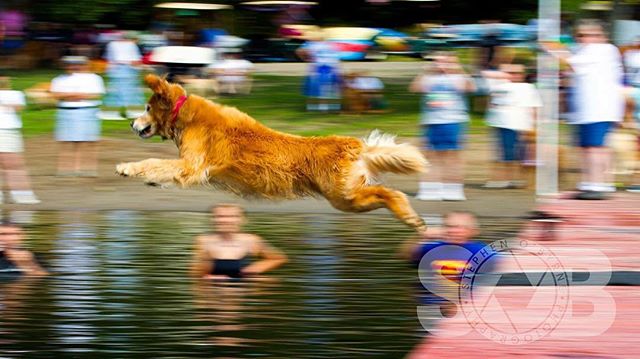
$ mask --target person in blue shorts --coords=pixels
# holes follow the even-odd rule
[[[498,154],[491,180],[484,185],[485,188],[507,188],[520,187],[524,185],[520,175],[520,161],[524,161],[524,156],[532,156],[525,151],[532,148],[531,143],[527,143],[526,138],[534,138],[536,110],[542,106],[541,99],[534,85],[526,82],[526,68],[520,64],[505,64],[500,64],[499,71],[483,71],[483,75],[488,85],[491,98],[487,114],[486,123],[495,129]]]
[[[429,159],[432,165],[431,169],[419,184],[419,190],[416,198],[420,200],[441,200],[460,201],[465,200],[463,181],[463,162],[460,155],[465,131],[465,123],[469,121],[469,116],[465,96],[466,92],[475,91],[475,86],[469,76],[465,72],[455,55],[443,52],[436,55],[432,65],[425,68],[425,72],[419,75],[412,81],[409,90],[415,92],[423,94],[421,102],[421,121]]]
[[[576,34],[578,46],[574,53],[545,44],[540,44],[549,52],[571,67],[573,75],[575,115],[571,122],[576,125],[577,143],[581,149],[582,161],[582,180],[576,187],[581,192],[577,195],[577,199],[605,199],[604,193],[617,191],[613,182],[612,167],[612,153],[606,141],[608,133],[623,119],[624,111],[622,59],[618,48],[608,41],[602,24],[593,20],[585,20],[578,26]]]

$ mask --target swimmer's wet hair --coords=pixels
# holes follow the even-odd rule
[[[478,221],[478,217],[474,212],[466,210],[457,210],[449,212],[443,216],[445,220],[448,218],[453,215],[464,215],[468,216],[473,219],[474,223],[474,227],[479,227]]]
[[[217,203],[219,204],[215,204],[210,207],[209,212],[211,213],[215,210],[219,208],[236,208],[240,210],[242,215],[246,214],[245,213],[244,209],[241,205],[234,203]]]

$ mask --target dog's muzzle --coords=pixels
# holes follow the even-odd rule
[[[140,125],[136,124],[137,121],[132,121],[130,125],[132,129],[139,137],[143,138],[147,138],[151,137],[154,133],[153,132],[153,128],[152,124]]]

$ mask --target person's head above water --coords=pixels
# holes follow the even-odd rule
[[[241,228],[245,221],[244,212],[242,208],[239,205],[227,203],[219,204],[212,207],[211,211],[212,215],[212,220],[215,225],[216,232],[223,234],[235,233],[240,232]]]
[[[467,211],[454,211],[447,214],[444,219],[444,236],[446,240],[455,243],[463,243],[468,241],[479,234],[478,224],[476,215],[474,213]]]
[[[22,235],[22,231],[20,227],[13,223],[8,221],[0,221],[0,250],[5,250],[5,248],[12,249],[16,248],[20,244]]]

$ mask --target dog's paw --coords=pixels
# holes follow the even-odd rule
[[[138,174],[134,171],[134,167],[132,163],[121,163],[116,166],[116,174],[117,174],[124,177],[128,177],[137,175]]]

